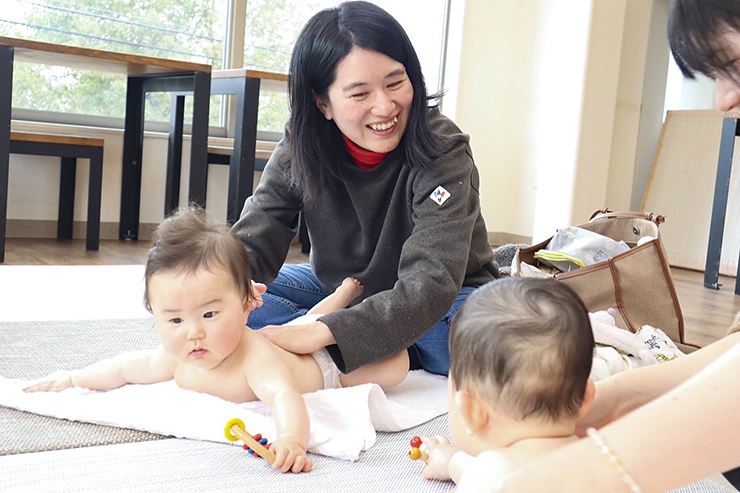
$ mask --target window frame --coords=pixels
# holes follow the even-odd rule
[[[248,0],[225,0],[227,4],[222,59],[223,69],[243,68],[244,64],[244,43]],[[114,129],[124,129],[124,118],[76,113],[60,112],[11,107],[11,119],[43,123],[70,125],[85,127],[100,127]],[[236,113],[236,98],[232,96],[222,96],[220,126],[209,126],[209,135],[216,137],[233,137]],[[439,76],[436,85],[443,88],[447,77],[447,60],[449,51],[450,11],[453,0],[444,0],[444,7],[442,37],[440,45]],[[145,122],[145,131],[168,133],[168,122],[148,121]],[[282,137],[282,132],[258,130],[257,139],[276,142]],[[274,91],[287,93],[287,85],[263,84],[262,90]],[[185,125],[185,131],[189,133],[189,125]]]

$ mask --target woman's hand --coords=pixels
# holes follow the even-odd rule
[[[336,342],[328,326],[322,322],[317,321],[309,324],[298,325],[266,326],[258,330],[259,333],[276,345],[288,351],[299,354],[309,354],[317,351]]]

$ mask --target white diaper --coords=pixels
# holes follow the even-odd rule
[[[340,378],[339,380],[340,373],[336,365],[326,349],[322,347],[322,349],[311,354],[318,364],[323,376],[324,384],[324,389],[341,388]]]
[[[326,349],[322,349],[311,354],[318,364],[323,376],[324,384],[324,389],[342,388],[339,378],[340,373],[336,365]],[[312,314],[301,316],[287,323],[286,325],[297,325],[311,323],[315,322],[320,317],[324,314]]]

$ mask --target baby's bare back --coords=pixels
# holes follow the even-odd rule
[[[248,382],[255,378],[270,378],[280,373],[280,367],[285,369],[301,394],[323,389],[323,376],[318,364],[312,355],[301,355],[285,351],[250,329],[246,329],[245,336],[237,349],[216,368],[205,370],[194,365],[181,363],[176,367],[174,379],[178,386],[184,389],[211,394],[226,400],[239,403],[260,400]],[[248,380],[247,375],[252,375]]]
[[[281,353],[282,358],[293,377],[301,393],[308,393],[323,389],[324,385],[323,374],[315,358],[310,354],[303,354],[301,355],[289,352],[275,346]]]

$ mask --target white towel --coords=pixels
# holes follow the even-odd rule
[[[58,393],[26,393],[21,390],[29,382],[0,378],[0,405],[44,415],[78,421],[129,428],[178,437],[212,441],[227,442],[224,431],[227,422],[234,417],[244,421],[248,434],[261,434],[271,441],[276,437],[275,427],[268,407],[260,402],[237,404],[226,401],[214,396],[180,389],[173,381],[150,385],[129,385],[102,393],[74,387]],[[304,395],[310,418],[311,427],[308,451],[315,453],[348,460],[357,460],[361,452],[375,445],[376,431],[399,431],[424,423],[448,411],[447,378],[418,370],[410,373],[402,384],[384,391],[377,385],[369,384],[354,387],[324,390]]]
[[[617,327],[613,316],[607,311],[600,311],[589,314],[596,344],[592,366],[591,377],[594,381],[598,381],[618,373],[643,366],[654,364],[685,356],[662,330],[644,324],[636,333]]]
[[[626,354],[634,356],[638,362],[636,366],[643,366],[657,363],[656,359],[644,342],[629,331],[616,326],[615,319],[606,311],[600,311],[589,314],[596,343],[612,347]]]

